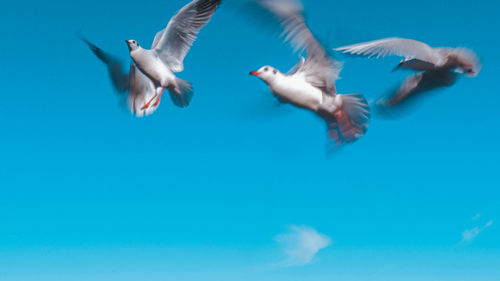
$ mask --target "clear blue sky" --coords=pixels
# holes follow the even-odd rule
[[[483,70],[475,79],[460,79],[457,84],[427,100],[411,114],[399,120],[373,119],[367,135],[331,158],[326,156],[326,135],[324,124],[310,113],[286,106],[276,107],[264,84],[247,73],[269,63],[286,72],[299,58],[272,33],[266,32],[262,26],[240,17],[226,2],[202,31],[186,59],[184,72],[178,77],[194,82],[195,95],[188,109],[175,108],[167,98],[152,117],[136,119],[121,107],[108,79],[106,69],[74,34],[80,29],[91,41],[129,61],[124,39],[134,39],[149,47],[155,34],[187,0],[115,1],[6,1],[0,11],[1,57],[0,188],[0,280],[18,281],[33,280],[150,280],[288,281],[429,280],[500,280],[500,209],[499,142],[500,65],[498,5],[492,1],[423,0],[418,2],[386,1],[305,1],[310,28],[332,46],[392,36],[415,38],[436,46],[467,46],[482,57]],[[390,73],[398,58],[380,60],[348,59],[337,86],[340,93],[360,92],[372,100],[402,79],[407,73]],[[285,267],[277,265],[285,254],[275,236],[290,231],[290,225],[306,225],[331,238],[331,245],[319,251],[307,265]]]

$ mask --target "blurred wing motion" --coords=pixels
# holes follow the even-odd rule
[[[367,42],[341,47],[334,49],[334,50],[353,55],[357,55],[371,57],[384,57],[390,55],[394,55],[404,57],[405,61],[414,60],[414,59],[435,65],[439,65],[444,59],[440,52],[426,44],[422,42],[410,39],[398,38],[389,38]]]
[[[335,80],[338,79],[342,66],[341,64],[328,55],[325,49],[318,41],[307,26],[304,19],[302,5],[296,0],[256,0],[256,2],[274,15],[280,23],[283,29],[283,35],[285,38],[285,42],[289,42],[296,51],[300,51],[305,50],[307,55],[305,59],[303,58],[291,69],[288,75],[304,75],[306,81],[315,87],[320,88],[325,95],[317,112],[327,123],[330,139],[334,141],[337,146],[355,141],[366,133],[370,116],[368,103],[361,94],[344,94],[336,95]]]
[[[296,51],[300,51],[305,50],[307,55],[305,60],[301,59],[297,65],[290,71],[291,74],[302,73],[306,74],[306,80],[314,86],[322,89],[326,93],[332,95],[336,93],[334,82],[338,78],[342,67],[340,63],[331,58],[327,53],[324,47],[320,44],[307,26],[303,17],[303,8],[299,1],[295,0],[256,0],[257,3],[272,13],[279,21],[283,29],[283,35],[285,38],[285,42],[289,42]]]
[[[160,103],[156,103],[144,109],[143,108],[144,105],[152,100],[156,95],[155,87],[153,82],[134,65],[136,64],[131,64],[130,68],[130,72],[129,76],[131,81],[129,93],[127,101],[130,112],[138,117],[146,116],[152,114],[158,107]]]
[[[328,99],[341,99],[341,106],[331,110],[326,107],[320,109],[318,113],[326,122],[330,139],[335,143],[335,148],[345,143],[350,143],[355,141],[366,133],[369,125],[370,113],[369,105],[365,98],[360,94],[341,94],[334,97],[327,96],[326,101],[328,107]]]
[[[421,95],[422,93],[434,90],[441,87],[451,86],[456,81],[456,74],[447,70],[442,70],[438,71],[425,71],[412,75],[405,80],[396,92],[389,95],[378,100],[376,105],[380,111],[385,112],[392,107],[395,107],[404,103],[407,103]]]
[[[183,61],[201,28],[209,21],[221,1],[219,0],[193,0],[179,11],[170,21],[165,29],[158,32],[155,37],[152,47],[173,72],[181,72],[184,68]]]
[[[89,41],[84,37],[80,35],[81,40],[87,44],[91,50],[100,60],[106,64],[111,80],[116,91],[120,93],[126,92],[129,88],[129,75],[125,71],[122,66],[121,61],[112,55],[105,52]]]
[[[153,82],[145,75],[133,64],[131,64],[129,74],[127,74],[123,68],[120,60],[113,56],[105,52],[82,36],[81,39],[88,45],[91,50],[100,60],[106,64],[111,79],[114,87],[119,93],[124,93],[128,91],[127,103],[131,113],[139,117],[152,114],[156,110],[157,106],[152,106],[144,110],[140,108],[155,96],[155,88]]]

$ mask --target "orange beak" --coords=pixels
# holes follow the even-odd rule
[[[462,62],[462,64],[468,67],[472,67],[472,64],[471,64],[467,62]]]
[[[259,76],[260,74],[260,72],[254,71],[253,71],[248,74],[255,76]]]

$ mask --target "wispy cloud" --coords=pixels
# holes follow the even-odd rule
[[[466,229],[468,230],[463,231],[462,236],[462,241],[458,244],[463,244],[468,243],[475,239],[479,234],[488,228],[493,224],[493,223],[492,219],[485,224],[485,225],[481,227],[477,226],[471,229]]]
[[[481,216],[480,212],[479,214],[478,212],[471,220],[473,221],[479,219]]]
[[[292,225],[288,233],[281,234],[276,236],[275,239],[281,246],[286,256],[286,258],[278,265],[285,266],[298,266],[308,264],[320,250],[325,248],[331,245],[331,239],[326,235],[318,233],[314,228],[307,226],[300,226]]]

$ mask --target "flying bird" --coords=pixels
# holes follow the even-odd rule
[[[155,94],[155,87],[153,82],[145,75],[132,63],[128,73],[125,70],[122,66],[122,62],[114,56],[104,51],[80,35],[81,39],[86,43],[94,54],[107,66],[110,78],[116,91],[122,94],[128,93],[127,101],[130,112],[138,117],[152,114],[157,108],[157,106],[152,106],[145,108],[143,108],[145,104],[153,98]]]
[[[339,78],[339,74],[342,68],[341,64],[329,56],[324,48],[317,40],[306,25],[303,15],[303,9],[300,2],[291,0],[255,0],[257,4],[275,16],[281,24],[285,41],[290,43],[296,51],[306,50],[306,58],[302,58],[288,73],[283,73],[271,66],[263,66],[259,70],[250,72],[250,74],[258,77],[268,85],[270,90],[279,100],[314,112],[326,121],[330,139],[334,142],[335,147],[355,141],[366,133],[370,114],[368,104],[361,94],[338,94],[335,85],[335,80]]]
[[[434,48],[422,42],[410,39],[400,38],[388,38],[336,48],[335,51],[340,51],[347,54],[371,57],[384,57],[389,55],[393,55],[403,57],[400,63],[393,69],[396,70],[403,68],[420,71],[408,77],[395,92],[383,97],[376,102],[379,109],[386,110],[404,103],[414,97],[420,96],[420,94],[439,88],[453,85],[456,81],[459,74],[465,74],[466,76],[473,77],[479,73],[481,66],[477,55],[473,52],[464,48]]]
[[[180,107],[185,107],[189,105],[193,92],[191,83],[177,78],[174,73],[182,72],[184,68],[183,61],[201,28],[208,23],[221,1],[219,0],[193,0],[179,11],[169,22],[166,28],[158,32],[155,37],[151,49],[144,49],[138,44],[136,40],[126,40],[132,60],[141,71],[152,80],[156,89],[154,96],[141,109],[146,109],[151,106],[156,107],[161,99],[163,92],[168,89],[172,100],[174,104]]]

